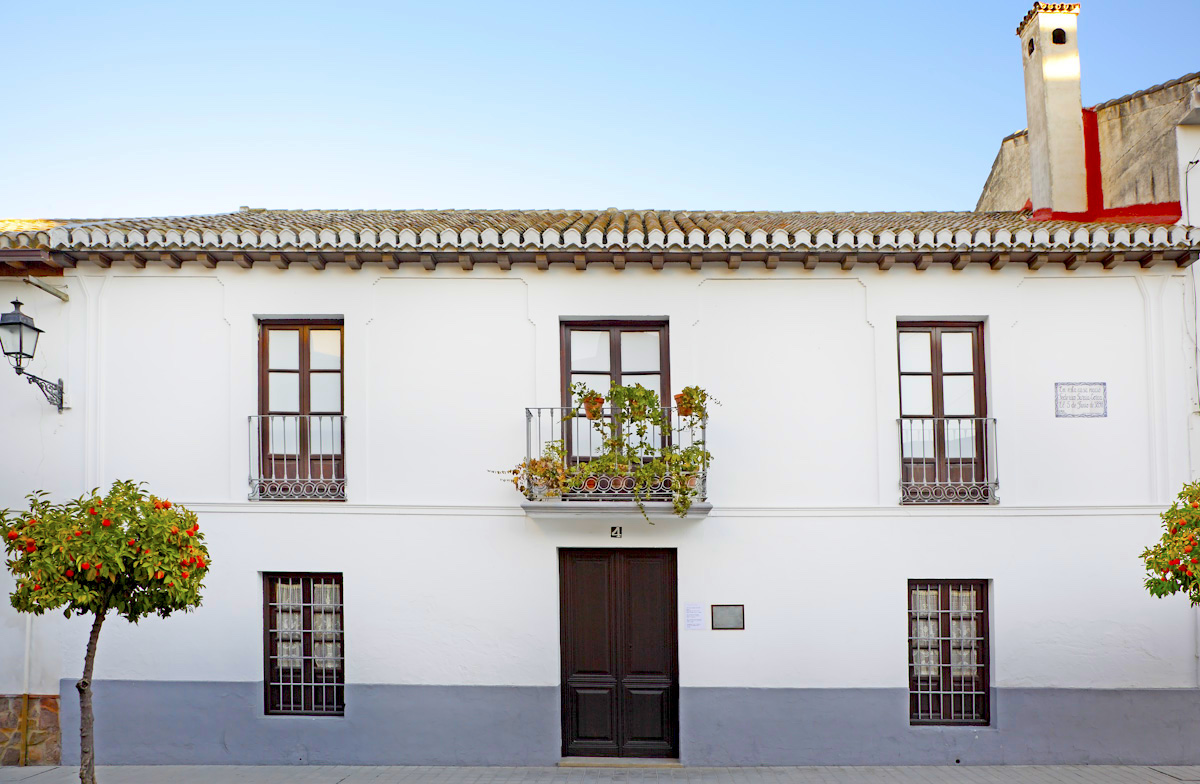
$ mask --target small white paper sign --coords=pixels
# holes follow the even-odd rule
[[[697,603],[687,603],[685,606],[685,630],[702,630],[706,629],[705,618],[704,605]]]
[[[1061,418],[1100,418],[1107,417],[1107,405],[1106,382],[1055,382],[1055,416]]]

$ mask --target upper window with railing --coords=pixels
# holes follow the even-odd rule
[[[995,503],[997,484],[995,460],[995,420],[987,417],[982,322],[901,322],[898,326],[900,401],[901,503]]]
[[[307,320],[299,321],[263,321],[260,326],[259,415],[251,417],[251,498],[259,500],[344,500],[345,494],[343,388],[343,324],[339,321]]]

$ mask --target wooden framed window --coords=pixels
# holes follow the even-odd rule
[[[344,712],[344,649],[342,575],[334,573],[264,573],[264,593],[265,709],[268,714],[341,716]]]
[[[289,321],[262,321],[260,332],[260,351],[258,439],[258,482],[251,497],[280,500],[345,499],[343,390],[344,382],[342,321],[311,320]]]
[[[910,580],[908,584],[910,724],[986,725],[990,722],[988,584],[982,580]]]
[[[995,476],[989,459],[993,425],[987,415],[982,322],[901,322],[898,326],[902,487],[904,503],[948,502],[953,503],[989,503],[995,500]]]
[[[664,320],[596,320],[592,321],[563,321],[562,326],[561,345],[563,406],[570,408],[579,405],[581,401],[571,399],[570,385],[581,382],[607,399],[611,383],[626,386],[639,384],[658,393],[661,406],[670,406],[672,402],[670,391],[668,323]],[[569,455],[574,458],[587,459],[601,453],[602,440],[587,419],[573,419],[566,429],[565,437]]]
[[[569,390],[571,383],[580,381],[606,397],[610,384],[629,385],[639,384],[658,393],[663,406],[671,405],[668,325],[666,320],[597,320],[593,321],[564,321],[561,328],[562,396],[564,407],[573,405]]]

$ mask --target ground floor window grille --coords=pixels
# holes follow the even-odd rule
[[[270,714],[315,715],[342,715],[344,711],[344,639],[342,606],[342,578],[340,574],[264,574],[266,650],[266,711]]]
[[[985,581],[943,581],[909,580],[909,668],[910,720],[912,724],[953,724],[986,725],[990,722],[989,703],[987,585]]]

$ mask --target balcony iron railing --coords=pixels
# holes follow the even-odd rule
[[[249,416],[250,468],[250,500],[344,500],[346,483],[344,449],[345,415],[285,415],[273,414]]]
[[[675,496],[674,481],[686,482],[689,490],[694,492],[693,501],[706,501],[707,460],[701,460],[694,468],[655,478],[640,490],[636,488],[635,466],[661,453],[663,447],[670,445],[682,450],[695,445],[702,451],[706,448],[706,418],[680,415],[678,408],[663,407],[660,425],[648,425],[644,439],[632,436],[623,440],[633,445],[628,461],[617,461],[621,470],[583,475],[578,487],[565,488],[561,493],[538,484],[535,478],[528,475],[523,483],[528,500],[599,501],[672,501]],[[526,408],[527,437],[526,466],[545,455],[548,443],[561,442],[563,467],[569,470],[584,466],[590,460],[601,455],[605,447],[606,434],[602,428],[613,420],[614,410],[604,406],[600,420],[588,420],[581,409],[565,407]]]
[[[998,502],[997,492],[996,419],[983,417],[906,417],[900,419],[900,476],[901,504],[993,504]]]

